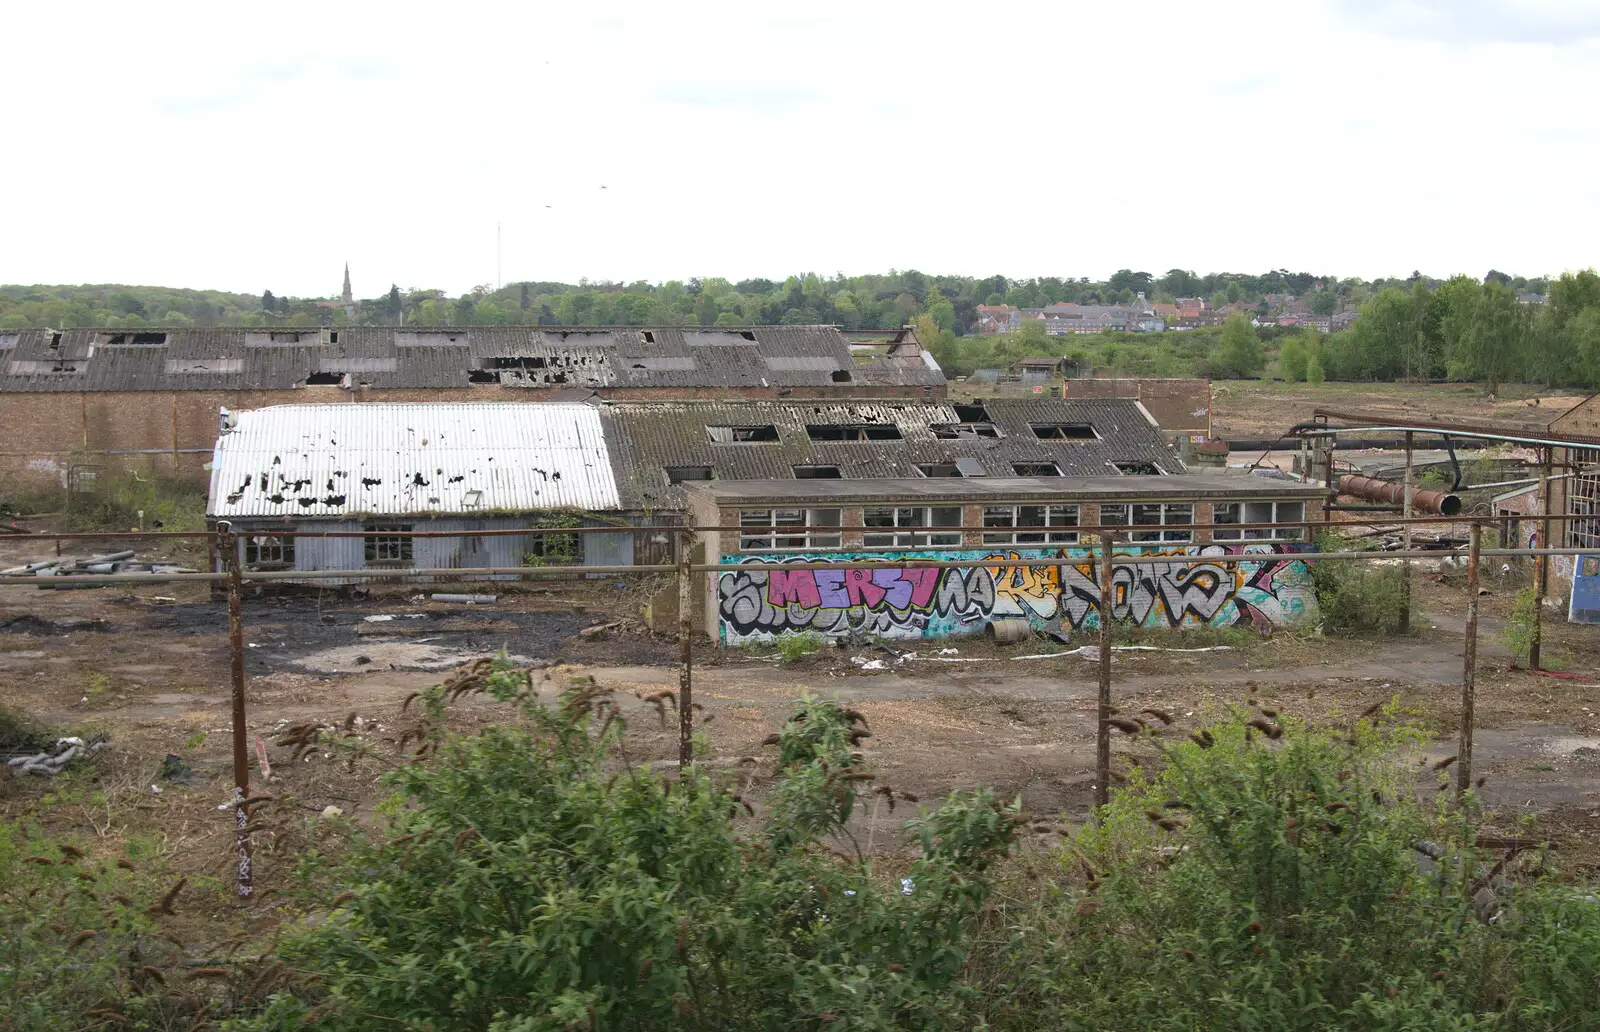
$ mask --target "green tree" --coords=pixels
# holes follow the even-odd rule
[[[1309,307],[1312,312],[1319,315],[1331,315],[1338,310],[1338,296],[1334,291],[1325,289],[1314,292],[1309,301]]]
[[[935,322],[941,330],[954,332],[956,317],[954,306],[937,288],[929,292],[926,308],[928,314]]]
[[[1452,343],[1450,376],[1480,380],[1492,394],[1506,381],[1518,375],[1525,363],[1530,342],[1532,325],[1528,307],[1520,304],[1512,287],[1493,279],[1479,287],[1476,298],[1469,304],[1459,304],[1452,307],[1445,320],[1445,335]]]
[[[1265,358],[1260,340],[1253,327],[1241,314],[1236,313],[1225,322],[1219,336],[1208,357],[1208,362],[1213,376],[1228,378],[1248,378],[1258,376],[1265,367]]]
[[[1305,380],[1309,356],[1305,346],[1299,337],[1290,337],[1282,344],[1279,354],[1279,369],[1284,379],[1294,383]]]
[[[402,319],[403,311],[403,300],[397,284],[392,284],[387,299],[387,313],[395,325],[399,325]]]

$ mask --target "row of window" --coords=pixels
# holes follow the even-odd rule
[[[365,564],[374,566],[409,565],[414,561],[414,537],[404,536],[415,529],[414,524],[368,524],[364,526],[363,557]],[[295,537],[271,534],[253,534],[243,537],[244,564],[252,568],[292,568],[295,563]],[[584,535],[550,533],[527,538],[523,545],[525,558],[534,558],[546,564],[582,564]],[[479,546],[478,539],[470,539],[474,552]]]
[[[840,547],[842,541],[840,508],[795,508],[740,511],[740,551],[810,550]],[[957,506],[864,507],[862,545],[868,548],[919,548],[960,546],[962,542],[961,526],[963,509]],[[1073,504],[1049,505],[984,506],[982,544],[992,545],[1077,544],[1080,508]],[[1128,539],[1135,543],[1192,543],[1194,507],[1191,503],[1101,503],[1099,525],[1129,528]],[[1214,503],[1212,541],[1301,540],[1304,529],[1291,525],[1242,530],[1238,523],[1294,524],[1304,520],[1304,502]]]

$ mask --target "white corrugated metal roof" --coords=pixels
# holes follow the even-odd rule
[[[374,403],[282,406],[232,413],[233,428],[222,433],[215,448],[208,512],[216,517],[466,514],[568,507],[589,510],[618,509],[620,502],[598,414],[589,405],[552,403],[406,404]]]

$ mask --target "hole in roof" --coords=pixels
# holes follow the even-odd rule
[[[846,383],[852,382],[853,378],[851,372],[847,370],[835,370],[829,375],[832,382]]]
[[[720,443],[772,443],[781,440],[776,426],[771,424],[761,425],[725,426],[707,426],[708,435],[713,442]]]
[[[468,376],[469,383],[480,384],[492,384],[501,382],[501,374],[496,371],[474,369],[469,371]]]
[[[842,479],[839,467],[835,465],[797,465],[792,467],[793,474],[796,479]]]
[[[307,385],[332,385],[336,386],[342,384],[342,373],[321,371],[310,374],[305,381]]]
[[[643,342],[652,344],[655,343],[655,338],[653,332],[647,330],[642,332]]]
[[[712,466],[670,466],[664,468],[668,484],[678,484],[690,481],[709,481],[714,479]]]
[[[898,426],[893,424],[815,424],[806,426],[808,437],[814,441],[869,441],[902,440],[903,436]]]
[[[991,418],[982,404],[954,404],[953,408],[959,422],[969,423],[974,422],[990,422]]]
[[[929,430],[936,439],[953,439],[978,437],[999,439],[1002,435],[993,423],[983,422],[974,423],[937,423],[929,424]]]
[[[58,332],[59,333],[52,333],[49,346],[50,350],[59,350],[62,339],[62,334]]]
[[[1031,428],[1035,436],[1042,440],[1098,440],[1098,435],[1091,425],[1078,423],[1033,423]]]
[[[331,329],[329,339],[330,343],[339,343],[339,331]]]
[[[1129,475],[1163,475],[1161,470],[1152,462],[1126,461],[1124,462],[1113,462],[1112,464],[1120,474]]]
[[[744,339],[752,342],[756,340],[756,338],[752,330],[743,330],[739,332],[739,336]]]
[[[1012,464],[1013,471],[1016,475],[1029,477],[1048,476],[1057,476],[1061,475],[1059,467],[1053,462],[1018,462]]]

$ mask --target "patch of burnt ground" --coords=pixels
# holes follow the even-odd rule
[[[424,642],[443,655],[472,655],[501,651],[536,661],[580,663],[664,664],[676,660],[675,643],[650,633],[638,620],[618,619],[582,606],[540,609],[396,602],[364,602],[293,596],[246,599],[243,613],[248,669],[252,675],[303,669],[306,658],[345,646]],[[107,600],[118,610],[110,620],[49,620],[27,615],[7,619],[0,630],[42,635],[66,634],[78,630],[101,630],[196,639],[206,652],[227,655],[228,609],[223,601],[183,602],[154,606],[132,599]],[[582,634],[600,624],[614,624],[600,633]]]

